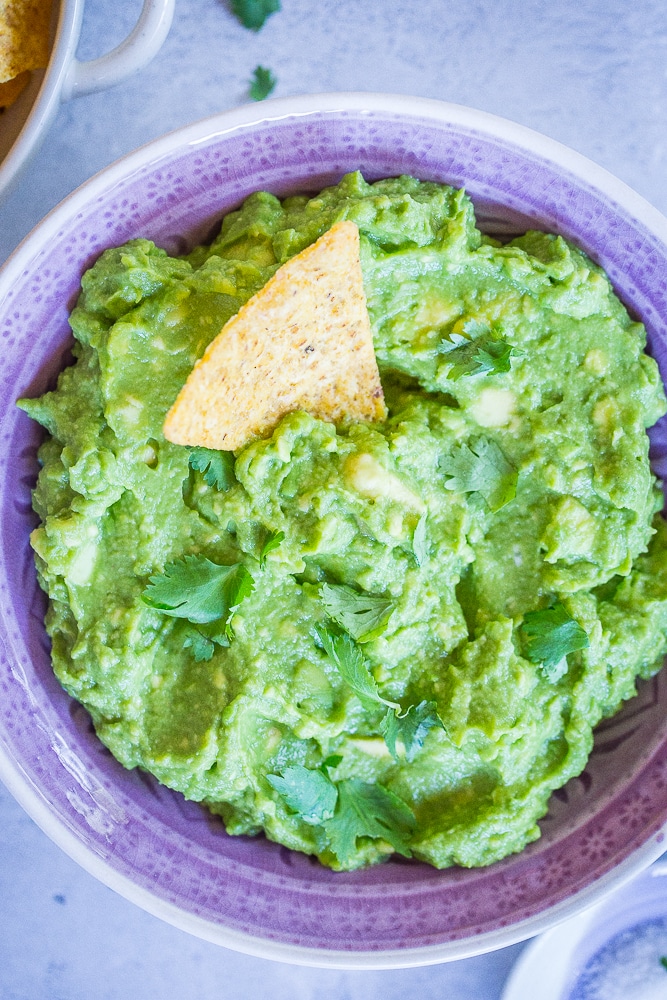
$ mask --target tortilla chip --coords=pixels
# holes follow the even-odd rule
[[[49,55],[51,0],[0,0],[0,82],[5,82],[14,78],[23,72],[46,67]]]
[[[30,71],[24,71],[17,76],[7,81],[0,83],[0,109],[3,109],[13,104],[25,88],[30,80]]]
[[[299,409],[333,423],[382,420],[386,413],[365,298],[359,254],[359,231],[351,221],[334,224],[318,241],[282,265],[272,278],[229,320],[195,366],[164,422],[164,436],[173,443],[233,451],[271,432],[285,414]]]

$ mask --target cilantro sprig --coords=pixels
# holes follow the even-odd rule
[[[219,491],[227,491],[237,482],[234,471],[235,461],[233,453],[209,449],[197,446],[189,449],[189,466],[202,474],[206,483]]]
[[[379,637],[383,633],[394,610],[394,605],[392,601],[380,595],[361,593],[346,585],[324,583],[321,588],[321,598],[328,615],[358,642],[364,643]]]
[[[266,779],[282,797],[290,809],[299,814],[302,820],[311,825],[320,825],[333,817],[338,794],[336,786],[329,778],[326,768],[310,769],[302,765],[292,765],[284,768],[280,774],[269,774]]]
[[[315,630],[318,641],[337,668],[343,679],[367,709],[375,709],[380,705],[386,707],[386,712],[380,724],[380,731],[390,752],[395,759],[399,760],[402,752],[410,763],[423,746],[427,733],[433,728],[445,729],[434,701],[422,701],[417,706],[410,705],[404,713],[401,704],[387,699],[381,695],[376,681],[372,673],[370,663],[360,647],[349,634],[337,632],[327,625],[318,625]]]
[[[269,553],[277,549],[285,538],[285,532],[281,530],[279,531],[269,532],[264,541],[260,552],[259,559],[260,567],[264,568],[266,563],[266,559]]]
[[[447,477],[445,487],[450,490],[463,493],[472,492],[480,493],[492,512],[496,512],[515,498],[518,478],[518,472],[494,441],[481,437],[470,445],[464,443],[455,448],[451,454],[440,459],[440,467]]]
[[[354,692],[366,708],[376,708],[378,704],[386,706],[394,710],[400,710],[401,705],[381,697],[377,684],[371,672],[369,662],[360,647],[349,634],[336,632],[326,625],[317,625],[315,631],[321,645],[338,669],[344,681]]]
[[[311,769],[301,765],[292,765],[284,768],[280,774],[268,774],[267,780],[283,799],[288,807],[309,825],[321,827],[328,839],[330,849],[342,865],[348,865],[354,858],[358,839],[364,837],[386,841],[402,856],[411,857],[409,838],[416,825],[414,813],[404,800],[379,783],[370,783],[354,778],[331,781],[326,760],[318,769]]]
[[[547,678],[553,682],[559,680],[567,671],[567,654],[589,647],[589,637],[585,630],[569,613],[562,603],[557,603],[550,608],[526,613],[520,627],[520,632],[524,641],[525,652],[527,659],[534,663],[540,664]]]
[[[411,762],[423,746],[426,736],[431,729],[438,728],[445,729],[444,724],[439,716],[435,702],[425,700],[416,705],[410,706],[404,714],[388,711],[382,721],[380,729],[390,753],[396,760],[400,759],[401,753],[399,749],[402,745],[402,751],[407,761]]]
[[[263,26],[268,17],[274,13],[280,11],[281,5],[280,0],[231,0],[232,11],[244,27],[254,31],[259,31]]]
[[[500,339],[492,338],[490,332],[475,339],[455,334],[447,344],[447,349],[441,344],[440,351],[450,365],[446,377],[455,382],[463,377],[481,375],[496,375],[510,371],[512,358],[517,352],[510,344]]]
[[[244,564],[220,565],[200,555],[188,555],[166,565],[163,573],[151,576],[141,598],[147,606],[168,616],[185,620],[198,628],[187,628],[184,646],[191,647],[196,660],[206,660],[212,658],[213,644],[228,645],[233,636],[231,619],[241,603],[254,590],[254,580]]]
[[[353,860],[358,838],[365,837],[383,840],[389,843],[397,853],[407,858],[411,857],[409,838],[416,825],[416,819],[413,812],[404,800],[379,783],[371,784],[355,778],[341,780],[337,785],[338,800],[333,817],[323,825],[329,838],[331,849],[341,863],[346,864]]]

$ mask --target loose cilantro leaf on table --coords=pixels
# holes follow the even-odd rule
[[[370,784],[357,779],[344,779],[337,784],[338,798],[333,818],[324,823],[324,828],[329,837],[331,849],[343,866],[354,858],[357,839],[363,837],[386,840],[401,856],[412,857],[407,841],[416,824],[414,813],[403,800],[380,784]]]
[[[392,601],[381,596],[358,592],[346,585],[333,585],[325,583],[321,589],[322,600],[328,615],[358,642],[366,642],[376,638],[384,631],[394,608]]]
[[[451,455],[441,459],[440,466],[448,477],[445,483],[447,489],[460,492],[480,492],[492,512],[499,510],[515,497],[518,475],[517,471],[506,458],[499,446],[494,442],[486,438],[480,438],[470,447],[465,443],[454,449]]]
[[[381,696],[376,682],[371,672],[369,662],[360,648],[347,633],[337,634],[324,625],[318,625],[315,630],[318,638],[326,653],[337,667],[344,680],[366,707],[374,708],[378,703],[400,711],[400,705],[385,699]]]
[[[277,80],[271,70],[265,67],[259,65],[254,69],[250,84],[249,92],[252,101],[260,101],[266,99],[272,92],[276,86]]]
[[[255,31],[259,31],[262,27],[269,16],[281,9],[280,0],[232,0],[231,4],[232,10],[243,26]]]
[[[287,767],[279,774],[269,774],[266,779],[285,801],[288,807],[300,815],[304,822],[313,825],[319,825],[333,817],[338,794],[336,786],[328,776],[323,764],[322,769],[310,769],[301,765],[292,765]]]
[[[661,965],[667,970],[667,956],[661,956],[659,960]]]
[[[381,725],[381,729],[385,742],[393,757],[398,760],[400,756],[397,744],[402,744],[406,760],[410,762],[414,759],[417,753],[423,746],[427,733],[433,728],[445,728],[443,722],[438,714],[435,702],[429,701],[423,701],[415,706],[410,706],[405,714],[401,715],[394,711],[388,711]]]
[[[456,381],[462,377],[480,375],[493,375],[508,372],[511,368],[511,358],[516,352],[512,346],[505,341],[493,339],[490,335],[473,340],[455,335],[453,342],[455,346],[443,352],[447,361],[452,363],[446,378]]]
[[[142,595],[142,599],[148,606],[169,616],[185,619],[195,624],[204,624],[223,619],[227,625],[232,614],[244,598],[252,592],[254,585],[252,577],[246,568],[240,563],[227,566],[217,564],[200,555],[189,555],[166,565],[163,573],[150,577],[150,581]]]
[[[279,547],[285,537],[285,533],[282,531],[270,532],[264,542],[259,557],[260,567],[264,569],[267,555]]]
[[[555,682],[567,671],[566,654],[589,647],[589,639],[585,630],[568,612],[562,604],[558,603],[551,608],[526,613],[520,628],[525,641],[526,655],[531,662],[541,664],[548,679]]]
[[[235,459],[233,453],[213,450],[202,447],[191,447],[189,457],[189,463],[192,468],[202,473],[206,483],[220,491],[228,491],[236,481],[234,470]]]

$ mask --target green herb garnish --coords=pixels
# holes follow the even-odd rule
[[[395,759],[400,759],[398,744],[402,744],[404,754],[407,761],[411,762],[423,746],[427,733],[433,728],[446,729],[437,711],[436,703],[432,701],[423,701],[415,706],[410,706],[405,714],[401,715],[394,711],[389,710],[382,722],[380,728],[388,748]]]
[[[324,829],[329,837],[331,849],[342,865],[348,864],[355,856],[357,838],[364,837],[383,840],[389,843],[395,851],[405,857],[412,857],[407,841],[416,825],[415,816],[407,804],[399,797],[380,784],[370,784],[357,779],[344,779],[337,784],[338,798],[333,818],[324,823]]]
[[[151,577],[142,595],[143,601],[150,607],[166,615],[187,620],[194,624],[206,624],[222,620],[225,632],[229,630],[229,620],[241,601],[251,593],[254,587],[253,578],[243,564],[219,565],[200,555],[189,555],[166,565],[163,573]]]
[[[359,592],[346,585],[335,585],[324,583],[321,588],[321,597],[328,615],[358,642],[368,642],[382,634],[394,609],[392,601],[382,596]]]
[[[431,728],[445,728],[438,714],[435,702],[423,701],[416,706],[410,706],[404,714],[400,704],[383,698],[380,693],[368,660],[361,649],[347,633],[338,634],[325,625],[318,625],[315,630],[318,639],[327,654],[337,667],[343,679],[354,692],[366,708],[372,709],[379,705],[387,706],[387,712],[380,725],[380,731],[390,752],[395,759],[399,759],[398,744],[402,745],[406,759],[411,762],[423,745],[426,735]]]
[[[526,655],[531,662],[540,664],[549,680],[555,682],[567,672],[566,654],[589,647],[589,639],[585,630],[568,612],[562,604],[558,603],[551,608],[526,613],[520,628],[525,641]]]
[[[372,675],[369,662],[360,648],[348,633],[338,634],[325,625],[317,625],[315,631],[320,643],[329,657],[337,667],[343,679],[367,708],[374,708],[378,703],[400,711],[400,705],[385,699],[380,695],[377,683]]]
[[[285,537],[285,533],[282,531],[270,532],[264,542],[260,554],[259,559],[260,567],[264,569],[267,555],[279,547]]]
[[[492,512],[499,510],[515,497],[518,474],[516,470],[496,443],[486,438],[480,438],[471,446],[463,444],[454,449],[451,455],[441,459],[440,466],[448,477],[445,483],[447,489],[463,493],[480,492]]]
[[[447,378],[454,381],[466,376],[502,374],[511,370],[511,359],[516,353],[515,349],[505,341],[493,339],[490,334],[472,340],[459,335],[453,335],[451,342],[455,345],[445,351],[441,345],[440,352],[445,354],[445,361],[452,363],[447,373]]]
[[[266,99],[272,92],[276,86],[277,80],[271,70],[259,65],[254,69],[250,84],[249,92],[252,101],[260,101]]]
[[[661,965],[667,970],[667,956],[661,956],[659,960]]]
[[[326,760],[319,769],[310,769],[300,765],[287,766],[280,774],[268,774],[267,780],[289,806],[305,823],[322,827],[329,839],[330,848],[343,866],[349,863],[355,855],[357,839],[361,837],[385,840],[402,856],[411,857],[407,839],[416,826],[414,813],[403,800],[380,784],[370,784],[357,779],[345,779],[335,784],[328,776]],[[331,767],[340,762],[341,757],[331,757]]]
[[[189,455],[189,466],[195,470],[201,472],[207,484],[221,491],[228,491],[237,481],[234,473],[235,459],[232,452],[218,451],[201,447],[191,447]]]
[[[302,820],[310,825],[319,825],[333,817],[338,794],[335,784],[330,780],[323,765],[321,769],[310,769],[300,765],[287,766],[280,774],[269,774],[266,779],[284,800],[290,809],[299,814]]]
[[[258,32],[263,26],[268,17],[281,9],[280,0],[231,0],[231,6],[233,12],[244,27]]]

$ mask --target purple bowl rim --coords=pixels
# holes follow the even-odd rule
[[[210,142],[219,136],[289,118],[350,114],[383,114],[400,120],[448,125],[490,136],[561,168],[582,183],[599,191],[640,223],[662,243],[667,245],[667,218],[628,185],[601,166],[567,146],[528,127],[496,115],[461,105],[432,99],[373,92],[338,92],[274,99],[216,114],[179,128],[149,142],[108,165],[69,194],[36,225],[0,268],[0,304],[16,280],[39,255],[41,249],[82,206],[130,179],[136,173],[153,167],[186,147]],[[151,914],[202,939],[256,957],[315,967],[346,969],[380,969],[416,967],[471,957],[514,944],[540,933],[597,902],[641,873],[664,852],[667,822],[611,870],[592,883],[539,913],[473,937],[413,948],[353,952],[321,949],[269,940],[194,917],[119,874],[110,863],[100,860],[86,845],[51,814],[48,807],[0,746],[0,779],[20,805],[50,839],[92,876]]]

